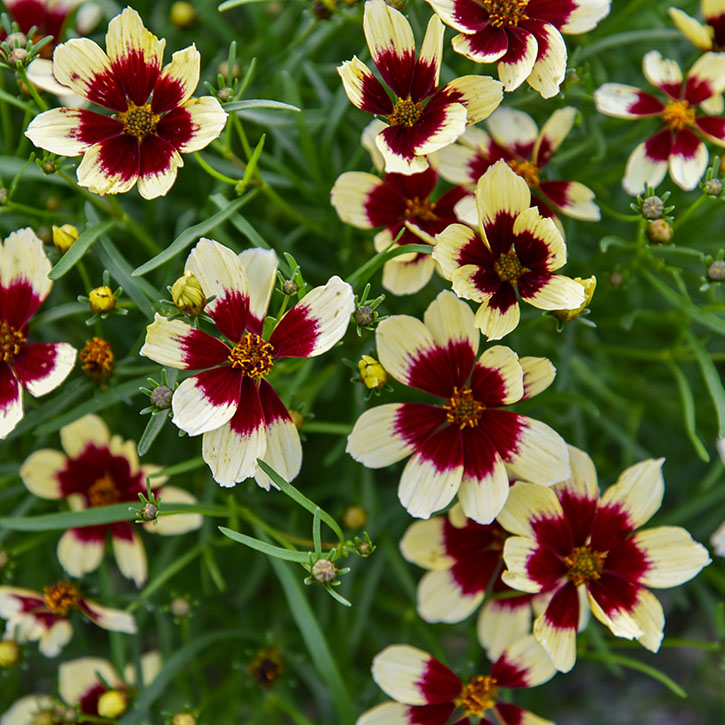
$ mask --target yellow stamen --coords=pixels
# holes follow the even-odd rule
[[[483,676],[479,675],[472,678],[468,683],[464,685],[461,694],[455,701],[456,705],[464,710],[464,715],[470,717],[481,717],[486,711],[494,706],[498,693],[498,689],[496,685],[496,679],[490,676]]]
[[[531,189],[538,187],[540,180],[539,168],[533,163],[529,161],[522,161],[510,160],[506,162],[515,173],[523,178]]]
[[[608,552],[602,552],[594,551],[587,545],[579,547],[575,547],[568,556],[564,557],[563,561],[568,570],[566,575],[570,581],[577,586],[600,578],[604,569],[604,562]]]
[[[501,281],[506,282],[515,282],[525,271],[513,247],[509,252],[502,253],[494,264],[494,268]]]
[[[682,130],[688,126],[693,125],[696,115],[695,109],[689,107],[688,101],[684,100],[680,101],[671,101],[666,105],[663,116],[664,121],[673,131],[677,132]]]
[[[485,408],[484,404],[474,399],[473,392],[470,388],[464,387],[459,389],[455,386],[453,395],[443,407],[447,412],[447,422],[458,424],[461,429],[467,426],[473,427],[477,425]]]
[[[149,104],[141,106],[137,106],[130,100],[127,111],[118,114],[118,119],[124,126],[123,132],[136,138],[140,141],[147,136],[156,132],[156,128],[160,119],[160,115],[154,114]]]
[[[405,126],[412,127],[418,122],[423,112],[423,104],[420,102],[415,102],[409,97],[406,99],[398,99],[393,111],[387,118],[388,123],[392,126]]]
[[[116,503],[120,500],[120,493],[113,478],[109,473],[105,473],[102,477],[98,478],[89,488],[87,492],[87,496],[90,504],[93,507],[110,505]]]
[[[97,337],[93,337],[92,340],[88,340],[78,356],[82,364],[82,368],[91,379],[100,384],[106,383],[112,374],[114,363],[114,356],[110,344],[104,339]]]
[[[439,218],[434,212],[435,208],[435,204],[428,199],[421,199],[417,196],[412,199],[407,199],[406,204],[405,217],[410,218],[414,217],[425,221],[433,221]]]
[[[0,361],[7,362],[14,358],[20,351],[22,345],[26,342],[27,338],[25,334],[20,330],[16,329],[3,320],[0,324]]]
[[[240,368],[243,373],[254,380],[268,375],[274,363],[272,355],[274,347],[259,335],[245,332],[242,338],[232,350],[228,358],[234,368]]]
[[[77,607],[80,596],[76,587],[69,582],[60,581],[53,585],[44,587],[43,592],[46,605],[53,613],[62,616],[66,616],[73,609]]]
[[[524,12],[530,0],[482,0],[482,4],[489,14],[489,22],[490,26],[495,28],[508,27],[516,27],[521,20],[529,19]]]

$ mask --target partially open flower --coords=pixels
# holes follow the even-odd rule
[[[70,224],[65,224],[60,227],[54,225],[52,228],[52,236],[53,242],[57,249],[62,253],[68,252],[68,250],[77,239],[79,235],[78,229],[74,226]]]
[[[579,283],[584,287],[585,293],[585,298],[580,307],[572,310],[554,310],[554,316],[562,322],[570,322],[578,318],[591,302],[596,288],[597,281],[595,275],[585,279],[575,276],[574,281]]]
[[[206,303],[206,299],[200,284],[198,280],[190,270],[186,270],[182,276],[176,280],[172,287],[171,291],[172,299],[177,310],[188,317],[198,317],[202,312]]]
[[[362,381],[367,388],[373,390],[378,390],[384,387],[387,381],[387,373],[381,364],[374,358],[368,355],[363,355],[358,362],[358,368],[360,372],[360,376]]]
[[[116,308],[116,298],[109,286],[104,285],[90,291],[88,295],[90,308],[93,313],[98,315],[110,313]]]

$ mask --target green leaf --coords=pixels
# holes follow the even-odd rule
[[[248,239],[251,244],[255,246],[267,249],[271,248],[269,244],[265,241],[252,225],[245,217],[238,213],[234,213],[229,219],[230,223],[244,236]],[[210,196],[210,199],[218,208],[223,209],[229,201],[220,194],[217,193]]]
[[[178,255],[199,238],[205,234],[209,233],[242,207],[256,194],[256,189],[228,203],[226,207],[207,219],[185,230],[163,251],[137,268],[132,273],[133,277],[141,276],[158,267]]]
[[[322,555],[320,523],[321,525],[321,508],[316,507],[313,520],[313,541],[315,554],[318,558]]]
[[[202,467],[206,464],[201,456],[198,456],[191,459],[166,467],[155,473],[150,474],[150,478],[165,476],[169,477],[194,470]]]
[[[263,108],[285,110],[297,112],[301,112],[300,108],[294,105],[278,101],[265,99],[250,99],[246,100],[233,101],[222,105],[225,111],[232,112],[258,108]],[[255,2],[260,0],[247,0],[247,2],[253,1]]]
[[[707,462],[711,459],[706,448],[698,436],[696,430],[695,405],[692,391],[684,374],[677,365],[670,361],[667,361],[667,365],[675,378],[681,398],[683,410],[684,421],[687,435],[701,460]]]
[[[167,410],[155,415],[151,415],[149,419],[142,435],[138,443],[138,455],[142,456],[146,454],[154,441],[163,428],[169,416],[169,411]]]
[[[64,276],[79,261],[98,238],[109,230],[116,224],[115,220],[111,219],[94,224],[80,234],[76,240],[60,259],[52,269],[48,276],[53,280],[57,280]]]
[[[687,699],[687,694],[685,690],[664,673],[657,669],[632,658],[610,652],[608,653],[590,653],[581,654],[583,658],[601,661],[610,661],[628,668],[637,670],[664,684],[667,688],[680,698]]]
[[[719,426],[718,431],[718,437],[725,437],[725,393],[719,373],[706,349],[702,344],[689,330],[685,330],[685,334],[701,369],[702,374],[709,391],[710,396],[717,413]]]
[[[282,560],[300,563],[307,563],[309,560],[309,553],[282,548],[229,529],[224,527],[218,527],[219,531],[229,538],[267,555]]]
[[[318,507],[320,511],[320,517],[332,530],[341,542],[345,541],[342,531],[336,521],[327,513],[277,473],[271,466],[261,459],[257,459],[257,463],[262,469],[283,492],[304,508],[314,515]]]
[[[398,246],[394,246],[377,254],[359,268],[345,280],[350,284],[359,287],[365,284],[372,276],[384,263],[393,258],[402,254],[412,253],[431,254],[433,250],[432,245],[422,244],[409,244]]]
[[[131,506],[130,501],[109,506],[88,508],[81,511],[69,511],[26,517],[10,517],[0,518],[0,528],[12,529],[18,531],[31,531],[62,530],[72,527],[79,527],[112,523],[122,521],[130,521],[136,518],[135,512],[130,510]]]

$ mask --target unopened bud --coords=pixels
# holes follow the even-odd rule
[[[305,421],[304,415],[300,411],[296,410],[289,410],[289,414],[296,428],[300,430],[303,428]]]
[[[8,35],[5,42],[7,43],[9,47],[16,48],[25,48],[27,41],[27,37],[21,32],[15,32]]]
[[[642,201],[641,208],[641,214],[645,219],[652,220],[660,219],[664,213],[664,203],[662,199],[657,196],[649,196]]]
[[[663,219],[656,219],[647,226],[647,236],[653,244],[665,244],[671,241],[673,234],[673,229],[670,223]]]
[[[282,286],[282,290],[285,295],[290,296],[296,294],[298,290],[298,285],[294,280],[288,279],[283,282]]]
[[[178,28],[184,29],[192,26],[195,22],[197,18],[197,14],[195,9],[191,3],[179,0],[173,3],[170,9],[169,18],[171,24]]]
[[[99,699],[97,705],[97,710],[100,717],[112,719],[117,718],[127,710],[127,699],[125,694],[117,690],[110,690],[102,694]]]
[[[610,276],[609,281],[612,286],[616,288],[621,286],[624,282],[624,278],[622,274],[618,272],[613,272]]]
[[[319,0],[315,0],[313,4],[313,13],[315,17],[321,20],[329,19],[332,15],[332,10],[325,4]]]
[[[723,190],[723,185],[721,180],[717,178],[713,178],[708,180],[704,184],[704,191],[707,195],[715,197],[719,197]]]
[[[354,505],[347,508],[343,516],[343,523],[346,528],[352,530],[358,530],[363,528],[367,521],[367,516],[365,511],[360,505]]]
[[[14,665],[18,662],[20,654],[20,647],[17,642],[10,640],[0,641],[0,667],[4,668],[8,668]]]
[[[36,232],[38,236],[44,244],[49,244],[53,242],[52,235],[52,231],[50,227],[42,226],[37,228]]]
[[[197,719],[193,714],[189,713],[178,713],[173,716],[172,721],[172,725],[197,725]]]
[[[158,507],[151,503],[146,503],[141,509],[139,513],[139,517],[144,521],[148,522],[153,521],[156,517],[158,513]]]
[[[373,324],[375,317],[375,312],[369,305],[361,305],[356,308],[353,315],[353,318],[356,324],[361,327],[367,327]]]
[[[173,599],[170,606],[172,614],[176,617],[180,618],[189,615],[191,608],[189,600],[185,597],[180,596]]]
[[[358,363],[358,368],[360,372],[361,380],[369,390],[379,390],[383,388],[387,381],[387,373],[381,364],[374,358],[368,355],[363,355]]]
[[[74,226],[70,224],[65,224],[60,227],[54,225],[52,228],[52,241],[56,248],[62,253],[68,252],[68,250],[77,239],[79,235],[78,229]]]
[[[89,303],[91,311],[96,314],[104,314],[113,311],[116,305],[116,298],[111,289],[107,286],[102,286],[89,291]]]
[[[47,210],[52,212],[57,211],[60,206],[60,201],[58,197],[54,196],[51,196],[46,199],[45,205]]]
[[[357,552],[361,557],[365,557],[369,556],[372,552],[372,547],[369,541],[361,540],[357,546]]]
[[[23,65],[26,60],[28,56],[28,51],[23,48],[14,48],[8,56],[8,64],[12,67],[19,67]]]
[[[47,175],[55,173],[57,169],[57,163],[53,160],[48,159],[42,162],[41,167],[42,171]]]
[[[314,580],[322,584],[326,584],[335,580],[338,571],[333,562],[325,558],[319,558],[314,564],[311,569],[311,575]]]
[[[229,64],[228,60],[224,60],[219,64],[218,68],[218,72],[224,77],[229,79]],[[241,68],[239,63],[235,61],[233,68],[231,79],[236,79],[240,77],[241,73]]]
[[[150,397],[150,401],[153,406],[159,410],[166,410],[170,408],[173,394],[173,390],[165,385],[160,385],[152,390]]]
[[[725,260],[715,260],[707,267],[707,277],[712,281],[725,281]]]
[[[583,302],[578,308],[570,310],[558,310],[554,311],[555,317],[563,322],[570,322],[578,318],[581,314],[589,305],[592,299],[596,286],[597,281],[595,276],[591,276],[590,278],[584,279],[577,277],[573,280],[583,285],[585,292],[585,297]]]
[[[191,271],[187,270],[182,277],[176,280],[171,291],[173,301],[177,310],[188,317],[198,317],[203,311],[206,301],[201,285]]]
[[[223,87],[217,90],[216,97],[223,103],[229,101],[233,93],[233,89],[229,87]]]

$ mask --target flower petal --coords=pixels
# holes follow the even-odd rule
[[[500,686],[508,688],[534,687],[548,681],[557,673],[548,654],[532,635],[528,635],[508,646],[491,668],[491,674]]]
[[[64,702],[70,705],[80,703],[91,691],[100,686],[102,682],[107,683],[110,688],[122,686],[123,684],[115,669],[108,660],[96,657],[81,657],[60,664],[58,670],[59,693]]]
[[[9,435],[22,419],[24,414],[22,398],[22,388],[13,372],[7,363],[0,362],[0,439],[3,439]]]
[[[580,605],[577,589],[572,584],[567,584],[559,589],[552,599],[544,612],[534,621],[533,632],[534,636],[546,651],[550,657],[555,668],[561,672],[567,672],[572,669],[576,661],[576,639]]]
[[[99,195],[125,193],[133,187],[138,178],[140,166],[140,145],[134,137],[124,134],[108,137],[91,146],[85,153],[81,162],[77,169],[77,176],[78,184]]]
[[[411,437],[404,437],[399,429],[401,419],[405,419],[404,410],[407,404],[395,403],[375,407],[364,412],[357,420],[347,440],[346,451],[357,461],[370,468],[379,468],[388,466],[408,456],[416,448]]]
[[[539,274],[528,273],[520,278],[518,282],[519,293],[523,299],[539,309],[548,310],[579,309],[586,299],[586,292],[584,286],[578,282],[562,275],[545,273]]]
[[[448,83],[440,92],[451,101],[463,104],[466,108],[468,125],[474,124],[487,118],[498,108],[503,98],[503,85],[498,81],[486,76],[467,75],[459,77]]]
[[[693,65],[687,74],[684,98],[692,105],[698,105],[711,98],[725,91],[725,54],[708,52],[701,56]]]
[[[111,439],[110,432],[104,421],[98,415],[88,414],[59,429],[62,448],[70,459],[79,458],[89,446],[94,446],[100,448],[108,448]]]
[[[684,129],[676,133],[669,158],[670,176],[675,183],[686,191],[693,190],[707,169],[709,155],[706,145],[689,129]]]
[[[566,261],[566,247],[562,235],[552,220],[542,217],[536,207],[532,207],[520,213],[514,221],[513,230],[514,239],[513,244],[517,255],[523,267],[540,272],[545,271],[550,272],[560,268]]]
[[[638,145],[631,154],[626,165],[625,174],[622,180],[622,187],[631,195],[641,194],[647,185],[654,188],[663,180],[667,172],[668,163],[672,141],[672,135],[670,129],[665,129],[646,141]]]
[[[670,7],[668,11],[670,18],[683,35],[701,51],[708,51],[712,49],[713,41],[709,26],[699,22],[678,8]]]
[[[439,84],[440,71],[443,51],[444,27],[439,18],[435,14],[429,19],[423,42],[416,63],[413,81],[410,91],[411,98],[415,101],[423,99],[431,95]]]
[[[527,158],[531,155],[533,146],[537,139],[538,133],[538,128],[531,116],[517,109],[502,107],[496,110],[487,121],[486,125],[495,143],[523,158]]]
[[[341,220],[360,229],[369,229],[377,226],[375,216],[368,207],[374,199],[370,198],[376,190],[385,190],[389,192],[384,181],[372,174],[360,172],[346,172],[337,178],[331,192],[331,203]]]
[[[556,583],[556,577],[541,577],[535,567],[539,551],[539,544],[529,538],[516,536],[506,538],[504,545],[503,556],[507,569],[502,573],[501,577],[506,586],[522,592],[535,593],[547,590],[549,584]],[[500,523],[507,520],[505,508],[499,515],[498,519]]]
[[[227,114],[217,99],[210,96],[188,99],[183,105],[174,109],[161,118],[157,127],[157,133],[181,153],[189,153],[201,150],[206,147],[219,136],[227,122]]]
[[[178,151],[169,143],[159,136],[150,135],[141,143],[138,183],[138,190],[141,196],[148,200],[164,196],[175,182],[179,168],[183,166],[183,161]]]
[[[401,553],[405,559],[422,567],[432,570],[449,569],[457,560],[447,553],[446,538],[446,517],[438,516],[427,520],[416,521],[408,527],[399,544]]]
[[[461,360],[462,368],[457,375],[466,377],[470,370],[471,363],[478,350],[479,334],[474,325],[474,314],[469,305],[458,299],[451,291],[442,291],[429,305],[424,314],[424,323],[431,334],[436,344],[443,348],[455,347],[459,349],[465,349],[465,358]],[[468,352],[470,348],[470,363]]]
[[[56,704],[55,700],[48,695],[38,694],[33,694],[22,697],[17,700],[5,711],[0,719],[0,725],[25,725],[28,723],[32,723],[47,712],[53,712]],[[406,724],[410,721],[406,719],[401,721],[402,724]],[[376,722],[371,720],[370,723]]]
[[[553,112],[540,131],[536,139],[532,156],[533,162],[539,167],[545,166],[570,132],[577,114],[576,107],[568,106]]]
[[[472,0],[427,0],[429,4],[447,25],[464,33],[478,32],[487,26],[486,17],[481,11],[480,5]]]
[[[537,539],[537,531],[542,530],[539,522],[551,522],[552,526],[563,526],[565,522],[564,512],[561,505],[554,492],[549,488],[531,483],[517,482],[511,488],[506,505],[497,518],[498,523],[508,531],[519,536]],[[506,559],[506,548],[512,539],[508,538],[504,546],[504,559]]]
[[[234,368],[227,366],[205,371],[184,380],[174,393],[172,400],[173,423],[190,435],[197,435],[219,428],[228,422],[236,412],[240,401],[240,389],[244,375]]]
[[[203,515],[195,513],[183,513],[170,516],[160,516],[155,523],[144,524],[144,529],[149,532],[164,535],[178,535],[199,529],[203,522]],[[197,498],[184,489],[173,486],[164,486],[156,491],[165,504],[198,504]]]
[[[600,221],[601,215],[598,205],[594,202],[595,194],[590,188],[578,182],[568,181],[545,181],[540,183],[539,190],[546,198],[550,202],[556,207],[558,211],[572,218],[584,221]]]
[[[522,399],[527,399],[539,394],[548,388],[554,380],[556,373],[556,369],[552,363],[546,358],[532,357],[528,356],[519,358],[519,363],[523,371],[523,394]]]
[[[484,29],[474,33],[461,33],[453,38],[452,45],[454,51],[478,63],[491,63],[500,60],[507,52],[509,48],[509,37],[506,31],[501,28],[493,28],[489,23]]]
[[[430,255],[420,254],[412,261],[396,263],[398,259],[393,259],[386,262],[383,268],[382,284],[383,288],[392,293],[400,296],[414,294],[421,290],[430,280],[435,270],[435,265]]]
[[[146,582],[148,568],[145,547],[138,533],[125,523],[118,523],[111,526],[111,539],[115,559],[122,575],[134,581],[135,585],[139,588]]]
[[[610,508],[620,510],[627,518],[631,529],[635,529],[650,519],[653,514],[660,508],[664,493],[664,482],[662,474],[662,467],[664,458],[646,460],[629,467],[620,475],[615,484],[608,488],[602,496],[599,510]]]
[[[239,257],[247,274],[249,289],[249,319],[247,323],[248,328],[256,334],[261,334],[273,290],[277,279],[278,259],[275,251],[256,248],[251,248],[240,253]]]
[[[487,408],[513,404],[523,397],[523,369],[515,352],[506,346],[496,345],[485,350],[477,361],[472,374],[470,384],[476,399],[486,404]]]
[[[471,615],[484,599],[485,589],[471,592],[464,591],[460,584],[455,578],[452,569],[430,571],[424,575],[419,584],[417,592],[417,612],[423,620],[433,623],[437,622],[454,623],[462,621]]]
[[[529,596],[522,596],[488,600],[481,609],[477,622],[477,635],[480,642],[490,660],[495,661],[510,644],[525,636],[531,631],[532,615]],[[523,603],[519,604],[520,599]]]
[[[507,92],[515,90],[531,75],[537,57],[538,49],[537,39],[533,34],[522,28],[509,28],[508,33],[508,48],[506,53],[498,62],[498,74]]]
[[[531,196],[529,188],[525,180],[514,172],[504,160],[498,160],[479,180],[476,187],[476,199],[478,207],[480,223],[485,227],[494,225],[499,215],[504,213],[513,218],[520,214],[529,208]]]
[[[436,705],[406,705],[396,702],[388,702],[377,706],[363,713],[356,721],[356,725],[446,725],[455,708],[454,703],[443,703]]]
[[[79,577],[96,570],[102,561],[105,549],[105,526],[91,526],[87,527],[67,529],[58,541],[57,550],[58,559],[62,567],[70,576]]]
[[[461,265],[461,252],[470,245],[479,244],[483,246],[482,242],[471,228],[462,224],[452,224],[436,235],[436,244],[432,253],[433,259],[439,264],[442,275],[447,279],[451,279]]]
[[[28,345],[24,345],[14,361],[14,367],[17,377],[28,392],[35,397],[42,396],[55,389],[66,379],[75,365],[77,351],[68,343],[36,343]]]
[[[596,90],[594,94],[595,105],[598,111],[603,114],[611,117],[627,119],[658,115],[664,111],[664,106],[660,100],[649,94],[635,87],[618,83],[605,83]]]
[[[29,456],[20,467],[19,474],[26,488],[33,494],[42,498],[54,500],[63,497],[57,474],[64,469],[67,463],[67,458],[59,451],[48,449],[42,449],[36,451]]]
[[[35,117],[26,130],[25,134],[35,146],[63,156],[77,156],[87,151],[91,146],[104,139],[120,135],[123,129],[122,123],[114,119],[91,111],[75,108],[56,108],[42,113]]]
[[[520,309],[511,285],[506,285],[488,300],[484,301],[478,309],[475,315],[475,324],[487,338],[489,341],[501,339],[517,327],[520,319]]]
[[[700,116],[695,119],[695,123],[699,131],[710,141],[720,146],[725,146],[725,118],[706,116]]]
[[[682,77],[682,73],[680,68],[676,61],[669,59],[665,59],[658,51],[654,50],[647,53],[643,58],[643,73],[648,82],[661,90],[671,98],[679,100],[681,96]]]
[[[526,25],[533,30],[538,46],[536,60],[526,80],[530,86],[540,93],[543,99],[550,98],[558,94],[566,73],[567,57],[567,49],[559,30],[550,23],[531,21]]]
[[[85,599],[81,599],[79,605],[80,610],[94,622],[98,626],[106,630],[122,632],[129,634],[137,634],[136,622],[132,614],[124,611],[102,606],[91,600]]]
[[[607,16],[610,11],[611,0],[573,0],[572,2],[562,3],[546,3],[551,7],[561,10],[565,17],[559,18],[555,24],[563,34],[580,34],[592,30],[600,20]],[[550,21],[554,23],[554,18],[549,17]]]
[[[393,112],[393,105],[384,88],[366,65],[355,56],[351,60],[343,62],[337,69],[342,81],[344,90],[350,101],[355,107],[373,114],[387,116]]]
[[[162,114],[184,103],[189,99],[199,83],[201,55],[194,44],[172,54],[172,60],[163,69],[155,83],[151,105],[154,114]]]

